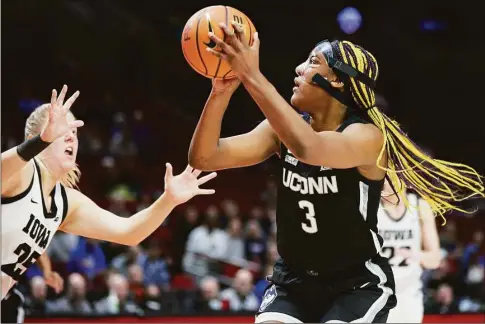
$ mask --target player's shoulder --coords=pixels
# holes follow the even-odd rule
[[[69,205],[69,210],[71,210],[75,209],[81,205],[84,204],[88,203],[89,199],[88,197],[78,190],[77,189],[61,185],[64,189],[66,193],[66,195],[67,201]]]
[[[358,123],[358,122],[350,125],[345,128],[342,132],[349,140],[363,147],[381,149],[384,142],[384,135],[375,125],[367,123]]]
[[[2,187],[1,194],[2,200],[17,200],[18,197],[32,189],[32,186],[34,182],[34,173],[35,167],[33,161],[29,161],[19,172],[8,179],[2,182]]]
[[[385,137],[384,136],[382,132],[378,127],[370,123],[356,122],[347,126],[342,132],[342,133],[351,135],[355,135],[364,136],[376,139],[381,140]]]

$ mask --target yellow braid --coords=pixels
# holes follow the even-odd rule
[[[418,148],[401,129],[398,123],[387,116],[375,107],[375,92],[370,87],[354,78],[350,78],[350,90],[354,101],[362,108],[366,110],[373,123],[384,133],[384,143],[376,162],[379,167],[387,172],[391,182],[398,193],[402,194],[406,187],[414,189],[420,197],[426,200],[435,214],[441,216],[446,224],[444,215],[447,211],[453,210],[470,213],[454,204],[477,195],[485,198],[483,182],[480,175],[472,168],[466,165],[431,158]],[[379,72],[377,62],[374,56],[359,46],[347,41],[338,42],[338,49],[343,62],[376,80]],[[387,167],[382,167],[381,163],[385,153],[387,157]],[[401,195],[408,207],[409,203],[405,195]]]

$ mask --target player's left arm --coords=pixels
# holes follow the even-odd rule
[[[384,138],[382,133],[372,124],[355,124],[348,127],[342,132],[329,131],[317,132],[305,121],[297,113],[278,92],[274,86],[266,79],[259,69],[259,39],[256,32],[254,36],[254,44],[250,45],[241,43],[237,35],[244,31],[237,24],[233,24],[235,33],[222,24],[221,26],[226,36],[223,40],[212,34],[208,36],[222,49],[222,53],[211,50],[211,53],[227,61],[267,119],[279,139],[288,147],[298,160],[311,165],[322,165],[332,168],[346,168],[370,166],[375,166],[377,158],[382,148]]]
[[[438,232],[436,227],[435,218],[432,210],[428,203],[423,199],[419,199],[419,210],[421,223],[422,243],[423,249],[421,253],[419,258],[421,265],[425,268],[429,269],[433,269],[438,268],[441,261],[441,252],[439,239]]]
[[[286,101],[262,74],[258,73],[254,78],[243,80],[244,85],[263,113],[281,141],[288,147],[298,160],[311,165],[322,165],[332,168],[349,168],[361,166],[374,166],[383,144],[383,135],[378,128],[371,124],[352,124],[342,132],[328,131],[317,132],[306,122],[300,116]]]

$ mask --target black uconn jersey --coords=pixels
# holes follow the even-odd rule
[[[50,194],[52,201],[49,211],[43,199],[40,167],[34,159],[34,173],[29,187],[22,193],[14,197],[2,198],[2,212],[1,216],[2,224],[2,262],[1,266],[2,286],[2,300],[15,282],[19,280],[28,267],[35,263],[38,258],[46,249],[66,215],[68,206],[66,191],[60,183],[56,185]]]
[[[312,166],[299,161],[285,146],[281,144],[281,167],[277,203],[277,238],[278,250],[284,262],[293,268],[311,273],[313,271],[320,276],[330,276],[342,269],[363,263],[377,255],[382,245],[382,238],[378,235],[377,224],[377,213],[383,181],[374,181],[367,179],[360,174],[357,168],[347,169],[333,169],[323,166]],[[337,131],[342,132],[348,125],[366,122],[354,116],[349,116]]]

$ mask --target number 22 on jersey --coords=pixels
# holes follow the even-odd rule
[[[314,207],[313,203],[310,202],[305,200],[301,200],[300,202],[299,200],[299,206],[300,208],[305,210],[306,214],[305,213],[306,219],[308,221],[305,221],[301,223],[302,229],[306,232],[310,234],[314,234],[318,232],[318,228],[317,223],[315,216],[316,216]]]
[[[408,260],[404,258],[401,260],[399,260],[399,256],[397,252],[399,250],[394,247],[390,246],[386,246],[382,248],[382,255],[387,258],[389,259],[389,264],[394,267],[394,266],[403,267],[408,266]],[[411,249],[411,247],[407,246],[403,246],[402,249],[412,250]],[[396,261],[397,258],[400,262]]]

